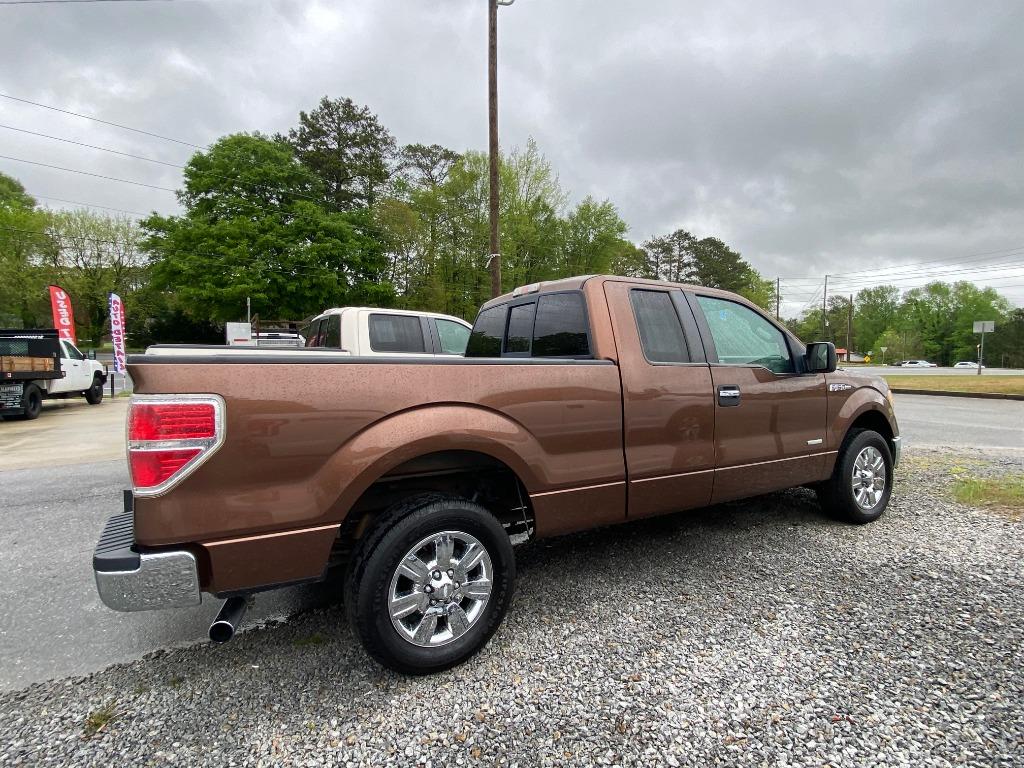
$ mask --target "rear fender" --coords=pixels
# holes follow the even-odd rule
[[[472,451],[488,455],[506,464],[517,476],[529,493],[545,486],[543,450],[537,441],[522,425],[502,414],[480,407],[453,404],[424,406],[395,414],[375,423],[348,441],[321,469],[318,487],[333,497],[328,518],[340,521],[369,487],[389,471],[409,460],[440,451]]]

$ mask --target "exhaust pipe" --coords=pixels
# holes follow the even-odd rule
[[[216,643],[225,643],[231,640],[240,625],[249,606],[249,599],[240,595],[226,599],[217,617],[211,625],[209,629],[210,640]]]

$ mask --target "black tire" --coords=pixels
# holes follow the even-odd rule
[[[84,393],[86,401],[91,405],[96,405],[101,403],[104,395],[104,390],[103,383],[99,375],[95,375],[92,384]]]
[[[886,510],[891,494],[893,482],[893,463],[891,451],[887,442],[879,433],[864,429],[855,429],[848,433],[840,450],[832,477],[817,488],[816,492],[824,510],[837,519],[856,524],[865,524],[878,519]],[[867,449],[874,449],[881,459],[884,470],[884,487],[872,503],[872,496],[865,493],[863,497],[871,506],[864,506],[859,502],[853,486],[856,461],[867,450],[867,456],[873,455]],[[869,480],[864,478],[865,487],[871,487]]]
[[[23,412],[21,417],[25,420],[34,420],[40,415],[42,406],[42,393],[38,386],[34,384],[29,384],[24,387],[22,398],[22,406]]]
[[[428,494],[409,499],[392,506],[363,538],[351,561],[345,581],[345,601],[349,621],[368,653],[384,666],[402,673],[420,675],[438,672],[460,664],[484,646],[503,620],[513,592],[516,573],[514,553],[508,536],[499,522],[484,508],[463,498],[439,494]],[[479,613],[462,635],[433,647],[418,646],[398,632],[389,610],[389,595],[399,564],[416,544],[442,531],[458,531],[475,538],[485,549],[491,564],[490,593]]]

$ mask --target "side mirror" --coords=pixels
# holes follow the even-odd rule
[[[87,354],[88,359],[92,360],[96,360],[96,353],[95,349],[90,349]]]
[[[807,345],[805,356],[807,373],[830,373],[836,370],[838,363],[835,345],[830,342],[815,342]]]

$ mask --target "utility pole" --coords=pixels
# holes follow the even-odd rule
[[[491,279],[491,297],[498,297],[501,293],[501,266],[499,234],[499,159],[497,89],[497,14],[499,5],[510,6],[515,0],[488,0],[489,10],[488,60],[489,69],[488,80],[489,110],[489,200],[490,252],[488,263]]]
[[[824,287],[822,305],[822,340],[827,340],[826,331],[827,304],[828,276],[826,273],[824,280]]]
[[[780,279],[781,278],[777,277],[776,286],[776,319],[780,321],[780,303],[781,299],[780,286]]]
[[[853,295],[851,294],[849,298],[848,317],[846,347],[846,362],[851,362],[851,345],[852,329],[853,307]]]

